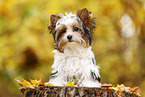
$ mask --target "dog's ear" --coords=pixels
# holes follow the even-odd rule
[[[91,13],[92,12],[89,12],[87,8],[83,8],[83,9],[77,11],[77,16],[80,18],[87,28],[88,31],[89,29],[89,32],[93,33],[93,29],[96,27],[95,22],[95,20],[93,19],[95,19]]]
[[[56,22],[62,17],[60,15],[56,14],[51,14],[50,17],[50,21],[48,22],[50,22],[48,26],[48,28],[50,31],[50,33],[55,31],[54,30],[54,29],[56,25]]]

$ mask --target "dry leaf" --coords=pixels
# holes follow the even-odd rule
[[[25,86],[33,85],[31,83],[25,80],[23,80],[23,86],[27,87]]]
[[[55,86],[53,84],[49,83],[44,83],[44,85],[49,86]]]
[[[74,84],[73,83],[69,81],[70,82],[67,82],[66,86],[73,86],[74,88]]]
[[[35,86],[41,84],[41,79],[39,80],[34,79],[36,80],[34,80],[30,79],[30,82],[33,83],[31,84]]]
[[[22,85],[23,87],[23,83],[18,80],[15,79],[21,87]]]

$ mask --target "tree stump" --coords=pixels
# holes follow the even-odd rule
[[[131,93],[124,91],[117,91],[112,89],[101,87],[102,88],[97,88],[81,87],[71,87],[69,86],[65,87],[51,86],[47,86],[39,85],[32,89],[33,88],[28,88],[25,90],[24,91],[26,92],[23,92],[23,89],[21,90],[24,94],[25,97],[140,97],[136,94]]]

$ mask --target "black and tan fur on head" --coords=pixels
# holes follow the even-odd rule
[[[87,8],[83,8],[82,10],[78,10],[77,12],[77,16],[80,18],[83,23],[83,28],[85,32],[85,37],[89,38],[89,45],[93,44],[92,43],[92,37],[93,39],[92,35],[94,28],[96,28],[95,20],[93,19],[95,19],[91,13],[92,12],[89,12]]]
[[[77,11],[76,16],[78,19],[77,18],[78,24],[79,22],[83,30],[81,31],[82,33],[81,32],[82,36],[81,37],[83,38],[86,43],[86,47],[87,47],[91,46],[92,42],[92,40],[93,36],[92,38],[93,31],[95,27],[95,21],[93,15],[89,12],[87,8],[83,8],[83,9]],[[50,17],[50,22],[49,20],[50,24],[49,22],[48,28],[50,31],[50,33],[52,33],[54,38],[55,44],[59,44],[58,43],[56,43],[60,41],[56,39],[58,39],[58,35],[55,33],[57,33],[56,29],[56,25],[58,21],[62,18],[64,17],[57,14],[51,14]],[[60,52],[58,45],[54,45],[56,46],[56,50],[57,48]]]
[[[50,31],[50,33],[54,34],[54,32],[56,25],[57,21],[61,18],[61,16],[57,14],[51,14],[50,17],[50,21],[48,22],[50,22],[48,26],[48,28]]]

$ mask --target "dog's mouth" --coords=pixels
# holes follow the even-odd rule
[[[75,39],[74,38],[65,40],[61,39],[59,42],[55,43],[56,48],[60,51],[62,52],[65,50],[63,49],[69,48],[73,48],[71,47],[76,48],[78,48],[78,46],[86,47],[86,44],[84,40],[82,39],[84,38],[79,39]]]
[[[72,40],[68,40],[68,42],[74,42]]]
[[[79,41],[72,40],[68,40],[67,43],[80,43],[81,45],[81,42]]]

